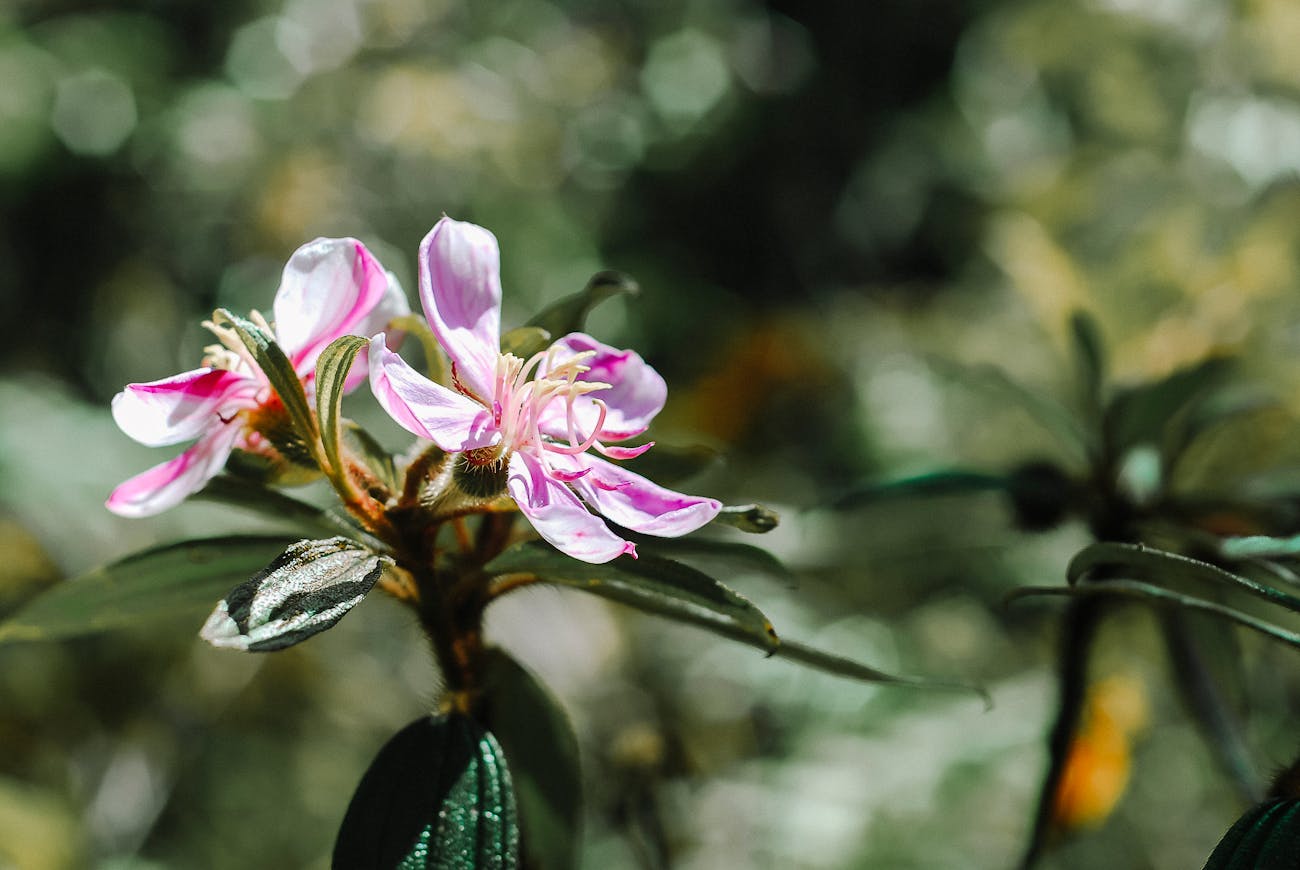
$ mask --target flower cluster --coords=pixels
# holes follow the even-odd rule
[[[419,293],[429,327],[451,364],[450,384],[439,384],[418,373],[388,346],[384,327],[409,309],[401,287],[360,243],[350,239],[319,239],[298,250],[289,261],[273,307],[275,325],[253,318],[282,348],[309,397],[313,393],[316,361],[327,344],[346,334],[369,338],[368,359],[358,361],[344,387],[351,390],[367,377],[378,402],[402,427],[453,456],[449,487],[457,480],[476,480],[484,500],[507,494],[543,538],[572,557],[597,564],[636,551],[592,510],[624,528],[650,535],[679,536],[708,523],[721,508],[719,501],[669,491],[615,463],[639,456],[653,444],[628,447],[618,443],[642,434],[666,402],[665,381],[633,351],[612,348],[583,333],[568,334],[526,360],[501,351],[499,251],[495,237],[484,228],[443,217],[425,238],[419,252]],[[234,333],[210,322],[206,324],[222,342],[210,348],[202,368],[151,383],[130,385],[113,399],[113,415],[124,432],[146,445],[167,445],[198,439],[180,455],[121,484],[108,499],[108,508],[125,516],[145,516],[169,508],[204,486],[236,448],[280,461],[286,448],[276,434],[286,427],[284,407],[265,374]]]

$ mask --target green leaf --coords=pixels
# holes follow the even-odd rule
[[[1118,569],[1129,575],[1159,582],[1191,580],[1221,586],[1237,587],[1251,594],[1294,611],[1300,612],[1300,598],[1211,564],[1177,554],[1151,548],[1138,544],[1103,542],[1088,546],[1072,559],[1067,569],[1067,581],[1074,585],[1090,573],[1103,568],[1112,573]]]
[[[204,488],[189,498],[234,506],[257,512],[271,518],[296,524],[312,530],[322,531],[332,535],[342,534],[361,539],[358,529],[353,525],[316,506],[289,496],[279,491],[236,476],[221,474],[211,479]]]
[[[532,574],[542,582],[576,588],[653,613],[719,631],[733,631],[760,641],[769,652],[779,644],[775,631],[763,613],[750,602],[718,581],[687,565],[649,555],[636,559],[626,556],[604,564],[591,564],[574,560],[542,541],[530,541],[515,546],[493,559],[484,569],[490,574]]]
[[[230,588],[231,583],[249,577],[295,539],[280,535],[218,537],[170,544],[146,550],[64,582],[39,595],[0,624],[0,642],[23,640],[55,640],[135,625],[164,617],[198,617]]]
[[[1280,870],[1295,865],[1297,843],[1300,839],[1300,799],[1269,800],[1248,810],[1225,835],[1206,863],[1204,870]]]
[[[1065,446],[1080,457],[1086,457],[1094,450],[1093,438],[1073,413],[1064,405],[1050,397],[1028,388],[1013,379],[1000,369],[990,365],[964,366],[941,358],[931,357],[929,363],[938,373],[1000,395],[1018,405]]]
[[[202,628],[200,636],[214,646],[254,652],[274,651],[292,646],[334,625],[372,589],[386,567],[393,566],[393,559],[375,553],[346,538],[336,537],[324,540],[302,540],[291,545],[269,565],[238,586],[220,601]]]
[[[639,553],[695,562],[700,560],[723,567],[733,568],[741,566],[778,579],[793,587],[797,585],[795,574],[779,559],[767,550],[745,543],[693,536],[678,538],[660,538],[643,535],[629,534],[630,539],[636,543]]]
[[[1073,351],[1080,381],[1080,390],[1083,406],[1090,415],[1097,415],[1101,412],[1103,391],[1106,377],[1106,364],[1105,349],[1099,326],[1091,314],[1081,309],[1071,314],[1070,325]]]
[[[931,690],[967,692],[978,695],[988,709],[992,706],[991,697],[983,687],[970,683],[926,677],[891,674],[839,655],[797,642],[784,637],[772,657],[790,660],[811,668],[835,675],[868,683],[892,685]],[[732,634],[727,636],[756,647],[750,639]]]
[[[527,360],[537,353],[544,350],[551,344],[552,336],[547,330],[534,326],[521,326],[506,332],[501,336],[501,349],[503,353],[510,353],[523,360]]]
[[[887,499],[950,495],[976,492],[1003,491],[1009,490],[1012,482],[1010,476],[959,469],[944,469],[896,479],[862,483],[852,487],[832,500],[831,507],[838,509],[847,509]]]
[[[619,295],[637,295],[640,286],[629,275],[609,270],[595,273],[582,291],[563,298],[549,306],[528,321],[527,326],[540,328],[555,337],[562,337],[570,333],[583,331],[586,319],[592,309],[604,301]]]
[[[343,442],[353,457],[360,461],[379,482],[391,492],[397,491],[399,487],[393,456],[386,450],[362,427],[350,420],[343,420]]]
[[[238,317],[223,309],[218,309],[214,314],[217,325],[233,329],[264,373],[286,409],[296,434],[307,446],[309,452],[315,456],[318,435],[315,423],[299,376],[278,344],[258,326],[250,321]]]
[[[582,804],[582,789],[578,743],[567,714],[536,677],[502,650],[489,649],[486,656],[485,685],[482,713],[484,723],[500,742],[512,776],[522,830],[521,846],[528,866],[540,870],[571,870],[578,866]]]
[[[440,345],[425,319],[418,314],[407,314],[393,318],[388,325],[390,329],[403,331],[416,337],[420,344],[425,358],[425,372],[429,379],[444,386],[449,383],[449,373],[445,357]]]
[[[1300,647],[1300,634],[1222,604],[1171,591],[1149,583],[1129,580],[1109,579],[1103,582],[1089,583],[1072,586],[1027,586],[1014,590],[1005,597],[1007,602],[1033,596],[1052,596],[1076,598],[1099,597],[1119,597],[1140,600],[1160,606],[1181,607],[1218,616],[1290,645]]]
[[[736,506],[724,506],[712,522],[733,527],[749,533],[766,533],[776,528],[779,523],[779,513],[760,504],[749,504]]]
[[[1179,370],[1157,381],[1129,388],[1117,393],[1106,409],[1105,426],[1111,446],[1117,453],[1138,444],[1153,443],[1169,449],[1183,440],[1180,429],[1193,405],[1222,384],[1233,370],[1236,361],[1227,357],[1212,357]]]
[[[350,803],[335,844],[332,863],[334,870],[513,870],[518,866],[519,832],[511,778],[502,749],[492,735],[465,715],[423,717],[404,728],[385,744],[365,774]]]
[[[338,488],[345,486],[348,480],[340,455],[341,422],[341,403],[347,376],[358,353],[369,344],[367,340],[357,336],[345,335],[331,342],[319,355],[316,366],[316,397],[317,411],[324,454],[328,464],[329,473]]]

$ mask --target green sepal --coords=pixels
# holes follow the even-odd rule
[[[255,572],[295,539],[287,535],[240,535],[185,541],[144,550],[52,587],[17,610],[0,625],[0,642],[27,640],[57,640],[140,624],[166,617],[199,617],[237,581]]]
[[[531,541],[516,545],[490,561],[484,570],[491,575],[532,574],[545,583],[579,589],[659,615],[718,631],[732,631],[759,640],[768,652],[775,650],[780,642],[769,620],[755,605],[717,580],[691,567],[671,560],[648,555],[635,559],[625,556],[603,564],[591,564],[575,560],[542,541]]]
[[[352,798],[337,837],[331,862],[335,870],[514,870],[519,864],[519,830],[511,777],[504,754],[496,739],[469,717],[457,715],[422,717],[400,731],[384,745],[366,772]]]
[[[571,723],[560,704],[533,674],[500,649],[492,648],[485,654],[484,685],[481,716],[491,733],[499,740],[508,763],[517,801],[522,832],[521,847],[528,866],[550,870],[572,870],[578,866],[582,815],[582,787],[578,742]]]
[[[621,272],[606,270],[597,273],[590,278],[582,291],[563,298],[544,309],[528,321],[526,326],[540,328],[556,338],[584,330],[586,319],[592,309],[604,301],[619,295],[638,295],[640,287],[635,280]]]
[[[233,329],[263,372],[284,406],[297,436],[303,441],[310,453],[314,454],[318,438],[318,432],[300,379],[280,346],[258,326],[250,321],[236,316],[224,309],[217,309],[214,313],[215,325]]]
[[[329,473],[337,489],[348,485],[347,471],[340,457],[341,423],[341,402],[347,377],[355,359],[362,349],[368,346],[368,340],[357,336],[345,335],[336,339],[320,352],[316,366],[316,401],[322,446]]]

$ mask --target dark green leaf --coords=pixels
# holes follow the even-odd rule
[[[1179,370],[1160,380],[1128,388],[1117,393],[1107,408],[1105,423],[1110,443],[1117,452],[1139,444],[1154,444],[1169,448],[1182,441],[1178,428],[1193,404],[1221,385],[1231,372],[1236,362],[1228,357],[1212,357]]]
[[[501,336],[501,352],[510,353],[523,360],[527,360],[537,353],[544,350],[551,344],[552,336],[547,330],[534,326],[522,326],[506,332]]]
[[[716,630],[731,630],[759,640],[769,652],[780,643],[770,623],[760,610],[747,600],[718,581],[693,568],[670,560],[647,555],[635,560],[626,555],[606,564],[591,564],[574,560],[542,541],[529,541],[515,546],[493,559],[484,569],[491,574],[532,574],[544,582],[583,590],[663,616]]]
[[[1300,634],[1222,604],[1167,590],[1149,583],[1138,581],[1109,579],[1101,582],[1062,587],[1027,586],[1014,590],[1005,597],[1008,602],[1027,597],[1052,596],[1076,598],[1099,597],[1119,597],[1146,601],[1159,606],[1180,607],[1221,617],[1292,646],[1300,647]]]
[[[566,713],[541,683],[527,670],[501,650],[492,649],[487,652],[483,720],[499,741],[508,762],[517,799],[522,830],[522,849],[529,867],[535,870],[570,870],[577,867],[582,813],[582,794],[578,742]]]
[[[143,551],[55,586],[25,605],[0,625],[0,642],[23,640],[55,640],[134,625],[165,617],[198,617],[235,582],[255,572],[294,539],[283,535],[261,536],[228,536],[175,543]]]
[[[528,322],[527,326],[541,328],[557,339],[570,333],[583,331],[586,319],[592,309],[605,300],[624,294],[635,295],[639,292],[639,286],[630,276],[614,271],[601,271],[592,276],[583,290],[578,293],[562,298],[539,313]]]
[[[316,397],[317,411],[323,448],[331,476],[338,486],[343,486],[346,476],[346,471],[340,457],[341,419],[341,402],[347,377],[357,354],[369,344],[367,340],[358,336],[344,335],[335,340],[320,353],[316,366]]]
[[[1009,489],[1012,482],[1010,476],[960,469],[945,469],[897,479],[864,483],[854,486],[831,501],[831,508],[851,508],[887,499],[950,495],[975,492],[1004,491]]]
[[[1300,598],[1211,564],[1177,554],[1151,548],[1138,544],[1103,542],[1088,546],[1072,559],[1067,569],[1067,579],[1073,585],[1092,572],[1103,568],[1112,573],[1121,570],[1126,575],[1162,583],[1170,581],[1192,581],[1240,588],[1256,596],[1300,613]]]
[[[1300,852],[1300,800],[1283,799],[1269,801],[1251,808],[1230,829],[1216,848],[1206,864],[1204,870],[1285,870],[1296,866],[1296,857]]]
[[[257,652],[273,651],[294,645],[334,625],[370,591],[393,559],[376,554],[346,537],[297,541],[261,571],[232,590],[215,608],[199,634],[214,646]]]
[[[749,533],[767,533],[779,525],[779,513],[765,506],[756,504],[734,506],[724,506],[712,522],[733,527]]]
[[[298,375],[279,345],[256,324],[238,317],[223,309],[219,309],[213,314],[217,325],[233,329],[264,373],[286,409],[296,434],[307,446],[308,451],[314,455],[318,436],[315,420],[312,416],[303,387]]]
[[[640,553],[684,560],[693,564],[700,562],[727,568],[744,567],[781,580],[791,587],[797,585],[795,574],[773,554],[759,547],[739,542],[693,536],[678,538],[658,538],[649,536],[630,534]]]
[[[466,716],[424,717],[407,726],[387,742],[369,767],[351,801],[335,842],[332,863],[333,870],[512,870],[518,866],[519,833],[510,773],[500,746],[491,734]]]
[[[441,347],[424,318],[416,314],[405,314],[390,320],[390,328],[403,331],[416,337],[420,344],[425,358],[425,372],[429,379],[444,386],[448,384],[449,375],[445,357]]]
[[[345,534],[356,537],[357,529],[349,523],[343,522],[327,511],[289,496],[281,492],[236,476],[225,474],[212,478],[204,488],[189,498],[197,499],[244,508],[260,513],[268,517],[308,527],[334,535]]]
[[[1083,406],[1091,416],[1100,413],[1106,374],[1105,348],[1097,322],[1088,312],[1080,310],[1071,314],[1070,325],[1073,351],[1079,374],[1081,395]]]
[[[399,487],[393,457],[364,429],[352,421],[346,420],[343,423],[343,442],[354,458],[363,463],[379,482],[390,491],[397,491]]]

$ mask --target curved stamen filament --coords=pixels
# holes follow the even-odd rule
[[[607,414],[607,407],[605,403],[597,398],[593,402],[598,408],[598,419],[590,435],[581,443],[573,443],[566,445],[547,443],[543,445],[544,449],[554,452],[570,455],[577,455],[585,452],[597,443],[599,435]],[[571,442],[576,440],[576,433],[571,425],[570,430]]]

